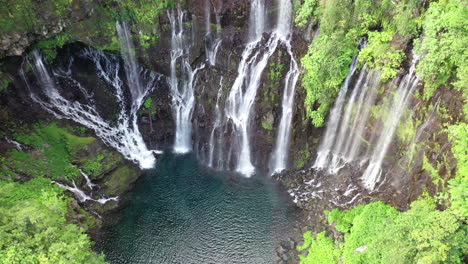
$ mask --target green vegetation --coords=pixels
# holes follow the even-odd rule
[[[302,263],[432,263],[464,263],[464,259],[468,254],[468,193],[468,148],[468,123],[462,121],[448,126],[447,131],[452,145],[451,151],[457,160],[456,177],[450,180],[445,180],[450,174],[442,178],[439,174],[439,161],[436,168],[431,165],[428,159],[424,157],[423,168],[431,177],[439,192],[434,198],[426,193],[418,200],[412,203],[409,210],[401,213],[391,206],[380,202],[357,206],[349,210],[341,211],[337,209],[328,212],[329,222],[337,231],[342,233],[344,239],[335,241],[324,232],[320,233],[314,238],[310,232],[304,234],[305,243],[299,250],[308,249],[308,256],[300,256]]]
[[[10,77],[2,71],[2,65],[3,65],[0,61],[0,93],[4,91],[5,91],[12,81]]]
[[[310,150],[309,149],[309,144],[307,141],[303,149],[299,151],[299,152],[295,159],[295,166],[297,169],[301,169],[305,167],[307,162],[310,160],[311,154]]]
[[[41,1],[40,5],[40,9],[37,8],[37,4],[32,0],[1,0],[0,5],[3,8],[0,8],[0,35],[7,34],[16,31],[32,31],[43,26],[47,23],[48,20],[40,19],[40,15],[37,11],[41,10],[41,13],[45,13],[53,15],[59,18],[66,15],[67,7],[71,4],[73,0],[65,0]]]
[[[144,109],[148,109],[152,107],[153,106],[153,102],[152,97],[151,99],[150,97],[146,99],[143,105]]]
[[[302,251],[303,250],[309,249],[308,254],[314,258],[309,257],[305,258],[301,255],[301,263],[310,264],[315,264],[313,263],[322,264],[332,264],[337,263],[341,254],[341,249],[337,248],[332,239],[326,236],[326,232],[321,232],[314,238],[309,230],[304,235],[304,242],[303,246],[299,246],[298,250]]]
[[[271,131],[273,130],[273,128],[272,124],[268,123],[269,122],[262,121],[261,124],[263,129]]]
[[[54,123],[47,124],[37,123],[36,125],[10,128],[15,132],[11,137],[22,145],[22,150],[10,149],[0,155],[0,264],[23,263],[104,263],[104,256],[96,254],[92,249],[93,243],[85,232],[87,228],[96,226],[97,222],[91,215],[73,203],[73,199],[64,194],[64,189],[52,183],[52,180],[62,180],[71,179],[80,175],[79,170],[71,164],[86,153],[89,145],[96,141],[94,137],[79,137],[70,133],[71,129],[61,127]]]
[[[122,1],[114,0],[114,2],[119,3],[121,11],[117,14],[117,18],[123,20],[133,20],[137,25],[139,34],[140,44],[142,47],[147,48],[159,39],[159,35],[155,32],[159,27],[159,21],[158,17],[167,9],[175,6],[175,0],[154,0],[132,1]]]
[[[385,82],[395,77],[402,62],[405,57],[403,50],[396,49],[390,44],[393,39],[394,32],[369,32],[368,37],[369,45],[363,49],[359,54],[360,58],[363,63],[367,63],[371,68],[377,69],[381,71],[381,75],[380,77],[382,82]]]
[[[43,52],[46,56],[46,58],[50,59],[54,59],[57,55],[57,49],[62,48],[70,39],[71,41],[71,35],[68,33],[62,33],[57,35],[56,34],[55,38],[47,40],[39,41],[36,45],[35,47]]]
[[[154,103],[152,98],[150,97],[148,97],[143,104],[143,106],[142,108],[149,116],[151,119],[151,116],[156,115],[157,110],[156,109],[156,105]]]
[[[0,180],[0,263],[4,264],[17,263],[95,263],[105,263],[103,255],[98,255],[91,250],[92,244],[88,236],[84,233],[84,229],[72,224],[67,223],[70,198],[66,197],[63,193],[63,189],[51,184],[50,180],[38,177],[22,184],[8,180]]]
[[[421,1],[411,0],[400,1],[378,0],[341,1],[335,0],[318,1],[314,0],[306,0],[298,10],[296,16],[296,23],[300,26],[306,25],[308,20],[320,25],[320,32],[317,37],[309,47],[309,51],[301,60],[305,73],[302,80],[306,93],[305,104],[308,118],[310,118],[314,126],[320,127],[324,125],[325,118],[340,88],[342,82],[348,73],[350,64],[353,56],[360,54],[360,65],[368,64],[372,68],[378,69],[382,72],[381,81],[385,82],[396,75],[404,57],[405,39],[416,36],[419,32],[418,8]],[[368,45],[359,52],[357,48],[359,39],[368,35]]]
[[[86,163],[84,164],[83,169],[84,171],[88,173],[99,174],[102,172],[103,168],[102,162],[104,158],[104,155],[100,154],[99,154],[94,158],[96,159],[88,159]]]
[[[336,209],[328,213],[330,224],[336,223],[336,229],[344,234],[344,240],[336,243],[323,232],[319,234],[314,238],[308,233],[304,234],[305,243],[303,247],[298,249],[309,249],[307,257],[301,256],[301,263],[462,263],[464,255],[468,254],[468,229],[463,218],[458,215],[456,210],[451,207],[443,211],[437,210],[433,199],[426,197],[411,203],[411,209],[405,212],[399,212],[394,208],[381,202],[376,202],[366,205],[362,205],[347,211],[340,211]],[[466,211],[467,204],[462,205]]]
[[[278,85],[280,81],[282,76],[285,69],[285,65],[281,63],[276,63],[274,62],[270,64],[269,69],[269,78],[273,83],[274,84]]]
[[[159,16],[164,13],[164,9],[175,7],[175,1],[169,0],[122,1],[116,0],[97,1],[57,0],[34,1],[29,0],[0,0],[0,35],[19,36],[33,33],[37,35],[46,34],[48,39],[42,40],[36,43],[35,48],[42,50],[47,56],[48,61],[55,58],[57,49],[70,42],[81,41],[103,50],[118,51],[120,47],[118,42],[115,21],[131,21],[134,28],[134,32],[138,32],[139,44],[144,48],[148,48],[159,39]]]
[[[16,133],[14,139],[19,142],[34,149],[34,151],[29,151],[9,150],[1,159],[0,178],[9,178],[16,179],[23,175],[34,176],[43,176],[55,180],[69,178],[75,178],[80,174],[77,168],[71,165],[72,158],[81,151],[86,150],[87,146],[96,140],[91,137],[78,137],[71,134],[59,127],[54,123],[48,125],[40,124],[35,125],[33,130],[28,133]]]
[[[443,85],[451,84],[458,89],[463,90],[466,99],[468,96],[468,53],[466,47],[466,43],[468,43],[468,22],[466,15],[468,12],[468,6],[466,2],[455,0],[441,0],[436,2],[432,2],[429,7],[423,21],[423,26],[424,34],[420,39],[415,41],[415,47],[417,52],[423,56],[417,68],[417,72],[421,75],[424,83],[424,91],[423,98],[427,100],[433,96],[436,89]]]

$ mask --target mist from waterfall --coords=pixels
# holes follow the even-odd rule
[[[124,82],[120,77],[121,65],[118,58],[106,55],[101,51],[89,48],[84,50],[79,56],[93,62],[100,78],[110,85],[119,107],[118,116],[116,122],[111,122],[102,117],[98,111],[96,103],[92,98],[92,89],[85,87],[80,82],[73,78],[71,67],[74,63],[72,58],[67,70],[57,69],[52,71],[47,68],[41,55],[37,51],[33,52],[32,61],[28,61],[39,84],[41,93],[36,93],[29,83],[22,68],[20,73],[30,90],[32,99],[57,118],[63,118],[70,119],[95,131],[96,135],[103,140],[103,142],[119,151],[126,158],[139,164],[140,168],[145,169],[154,167],[156,161],[152,151],[148,149],[138,128],[137,119],[137,111],[141,106],[146,95],[153,90],[156,82],[160,77],[153,73],[144,70],[137,65],[135,58],[132,54],[133,46],[127,24],[116,24],[123,51],[122,56],[124,60],[124,70],[127,77],[127,85],[133,98],[125,98],[124,91]],[[86,99],[86,103],[67,99],[59,90],[75,89]],[[67,87],[60,87],[57,82],[61,79],[67,81]]]
[[[358,57],[353,59],[348,76],[345,80],[329,116],[325,133],[322,138],[313,168],[320,170],[326,170],[330,174],[335,174],[347,164],[355,163],[360,168],[367,166],[362,176],[362,186],[371,191],[375,189],[378,183],[382,181],[382,165],[396,131],[414,91],[418,84],[418,78],[415,73],[415,66],[418,60],[416,55],[408,73],[402,77],[399,84],[395,84],[398,79],[393,80],[393,85],[398,89],[391,94],[392,102],[382,105],[381,109],[387,113],[383,118],[381,127],[375,124],[372,129],[366,127],[369,121],[371,109],[375,104],[377,91],[380,87],[379,81],[379,72],[367,72],[365,65],[362,69],[345,106],[346,96],[348,92],[350,81],[356,70]]]
[[[223,77],[221,77],[219,85],[220,87],[218,91],[215,108],[215,119],[213,127],[210,136],[209,144],[208,165],[210,167],[215,167],[219,166],[220,160],[218,157],[216,166],[212,163],[214,162],[215,146],[218,146],[217,152],[219,157],[221,157],[221,150],[222,152],[221,145],[223,140],[222,133],[219,128],[222,128],[222,112],[219,105],[220,101],[223,91],[224,86]],[[219,136],[215,138],[217,132]],[[220,139],[216,142],[215,141],[216,139]]]
[[[328,142],[323,142],[319,148],[317,158],[313,167],[317,169],[327,169],[330,174],[335,174],[348,163],[357,159],[361,148],[363,135],[365,126],[369,117],[370,110],[376,99],[377,91],[379,87],[379,78],[380,74],[377,72],[367,72],[365,65],[361,70],[356,83],[353,88],[351,95],[343,112],[343,107],[344,97],[346,94],[344,90],[348,89],[350,74],[342,87],[340,94],[331,113],[327,126],[332,127],[325,132],[324,139]]]
[[[330,153],[332,151],[331,147],[335,142],[339,126],[344,105],[350,82],[357,68],[358,64],[358,56],[354,57],[350,67],[350,70],[341,88],[337,98],[333,107],[330,112],[329,117],[324,135],[322,137],[318,150],[317,158],[314,165],[315,168],[324,168],[327,164]]]
[[[416,55],[413,59],[409,72],[401,79],[398,89],[394,95],[392,103],[388,108],[389,118],[384,123],[383,131],[378,140],[371,157],[367,168],[362,176],[363,186],[369,190],[373,190],[381,179],[382,171],[382,166],[385,156],[387,153],[397,128],[403,115],[407,109],[407,106],[418,84],[419,80],[415,72],[416,64],[419,58]]]
[[[172,11],[167,13],[170,21],[172,36],[171,34],[170,79],[169,83],[171,91],[173,114],[176,125],[175,140],[173,149],[175,153],[189,153],[192,149],[192,123],[191,121],[195,104],[194,88],[193,86],[194,78],[197,72],[204,67],[204,64],[194,70],[190,64],[190,52],[191,46],[184,29],[184,22],[185,12],[178,8],[176,12]]]

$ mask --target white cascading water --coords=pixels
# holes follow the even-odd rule
[[[215,120],[213,126],[213,128],[210,135],[209,146],[208,166],[211,167],[215,167],[213,163],[215,148],[215,146],[221,147],[221,142],[215,142],[215,134],[216,132],[220,133],[219,130],[222,126],[222,112],[219,105],[220,101],[223,91],[224,86],[223,83],[223,78],[221,75],[220,82],[220,87],[218,91],[216,103],[215,108]],[[218,149],[218,154],[221,150],[222,149]]]
[[[251,109],[253,105],[260,82],[261,76],[270,56],[274,53],[278,44],[278,38],[272,35],[265,46],[267,50],[262,54],[261,40],[265,27],[265,9],[263,0],[254,0],[251,4],[249,31],[249,42],[243,52],[241,60],[238,69],[238,74],[228,96],[225,106],[225,112],[227,120],[232,122],[234,130],[233,140],[235,144],[231,145],[230,154],[236,156],[236,171],[246,176],[252,175],[255,169],[251,162],[251,156],[248,132],[249,128],[249,122]]]
[[[170,82],[169,83],[171,91],[174,117],[176,124],[175,140],[173,149],[175,153],[189,153],[192,149],[192,125],[191,120],[195,104],[195,99],[193,86],[194,78],[197,72],[204,67],[204,64],[194,70],[192,68],[189,61],[190,49],[191,47],[186,38],[183,23],[185,12],[178,9],[176,15],[173,11],[168,13],[172,31],[171,40]],[[180,68],[179,78],[177,75],[177,71],[178,61]]]
[[[108,198],[102,197],[98,199],[95,199],[91,197],[83,191],[77,187],[77,186],[74,180],[72,180],[73,186],[73,187],[54,181],[52,181],[52,182],[65,189],[73,193],[77,199],[81,202],[91,201],[96,202],[102,204],[104,204],[110,201],[118,201],[118,197],[112,197]]]
[[[313,167],[317,169],[328,169],[329,174],[335,174],[344,166],[348,163],[354,161],[358,158],[359,152],[361,146],[365,126],[368,119],[371,107],[374,103],[376,98],[378,87],[380,74],[377,72],[367,72],[365,65],[361,71],[343,113],[337,109],[337,114],[327,122],[338,123],[338,127],[329,129],[330,134],[326,134],[324,138],[335,139],[330,145],[323,144],[323,148],[319,148],[320,152]],[[344,107],[337,103],[334,107]],[[334,108],[331,113],[334,114]],[[342,89],[346,89],[343,85]]]
[[[352,161],[356,160],[358,154],[364,137],[364,132],[371,108],[375,102],[378,89],[380,74],[376,72],[371,72],[366,76],[364,84],[365,90],[360,93],[356,101],[351,101],[348,111],[353,111],[353,105],[358,107],[356,113],[351,120],[352,122],[347,125],[351,125],[349,130],[340,135],[340,142],[343,142],[343,138],[350,137],[341,145],[335,145],[335,155],[333,156],[330,171],[333,173],[337,173],[339,169],[343,167],[343,165]]]
[[[205,41],[205,45],[206,59],[210,66],[214,66],[216,63],[216,59],[218,51],[221,46],[222,39],[221,41],[219,34],[219,30],[221,29],[220,18],[218,12],[214,6],[213,7],[216,19],[216,27],[213,33],[212,31],[211,20],[211,5],[212,5],[210,0],[205,0],[205,17],[206,21],[205,24],[206,30]]]
[[[81,202],[89,201],[93,201],[102,204],[104,204],[110,201],[118,201],[118,197],[112,197],[108,198],[102,197],[98,199],[95,199],[88,195],[82,190],[78,188],[74,180],[72,180],[73,187],[55,181],[51,181],[61,187],[66,189],[74,194],[77,199]],[[88,187],[92,192],[93,188],[97,185],[92,183],[89,177],[85,172],[80,169],[79,170],[81,174],[84,178],[85,178],[87,187]]]
[[[133,101],[137,101],[141,100],[144,96],[146,91],[145,87],[143,87],[142,82],[135,55],[135,49],[131,37],[131,33],[129,29],[128,23],[122,22],[117,22],[116,26],[120,44],[121,52],[125,66],[125,73],[127,81],[127,85],[129,86]]]
[[[87,187],[91,190],[98,185],[95,184],[93,183],[92,182],[88,175],[81,169],[79,169],[80,172],[83,177],[85,178]]]
[[[337,135],[338,128],[340,124],[343,108],[350,83],[353,76],[357,68],[358,64],[358,56],[354,57],[350,67],[350,70],[341,88],[338,96],[332,109],[330,113],[325,132],[318,149],[317,156],[315,163],[313,167],[319,169],[323,169],[327,165],[332,146],[335,142]]]
[[[280,172],[287,168],[289,146],[291,130],[291,125],[293,117],[294,99],[296,86],[300,72],[297,62],[292,51],[291,42],[292,2],[281,0],[279,3],[279,8],[277,32],[283,43],[286,45],[287,51],[291,59],[290,68],[284,79],[284,87],[282,101],[282,114],[276,138],[275,147],[270,162],[270,170],[271,174]]]
[[[91,49],[84,50],[80,56],[94,62],[100,77],[106,81],[114,90],[114,94],[120,106],[117,120],[114,124],[106,120],[98,113],[96,105],[92,99],[83,104],[77,101],[68,100],[60,94],[55,78],[65,78],[73,81],[75,88],[82,93],[86,99],[90,95],[83,86],[71,77],[70,71],[54,71],[52,75],[45,65],[41,56],[37,51],[33,51],[33,61],[30,65],[44,95],[45,99],[33,92],[26,79],[22,69],[20,73],[30,89],[32,99],[58,118],[70,119],[83,125],[95,131],[96,135],[102,139],[105,143],[119,151],[124,157],[139,164],[140,168],[145,169],[154,167],[156,161],[152,151],[148,150],[139,131],[137,123],[137,111],[141,107],[144,98],[154,87],[155,83],[158,78],[154,73],[150,73],[137,66],[134,55],[130,52],[125,52],[126,48],[132,48],[130,36],[127,26],[123,26],[117,23],[117,27],[122,47],[128,84],[132,96],[132,100],[125,100],[124,95],[123,81],[119,78],[120,64],[117,58],[105,55],[102,51]],[[126,102],[130,102],[130,112],[127,111]],[[142,76],[146,81],[146,85],[142,86]]]
[[[255,41],[259,39],[265,31],[266,27],[266,17],[265,0],[252,0],[251,5],[249,17],[249,41]]]
[[[23,151],[23,145],[20,143],[14,140],[7,137],[5,137],[5,139],[8,143],[13,144],[18,151]]]
[[[292,9],[291,2],[287,0],[278,0],[278,17],[277,24],[266,43],[262,40],[263,34],[266,30],[266,9],[264,0],[254,0],[251,4],[250,10],[248,43],[243,51],[237,72],[237,76],[226,99],[224,111],[224,121],[217,129],[221,131],[222,127],[224,132],[231,131],[230,145],[224,162],[228,168],[233,162],[236,171],[248,177],[256,171],[252,163],[249,138],[250,120],[252,110],[263,73],[268,63],[269,58],[274,54],[280,42],[286,45],[288,53],[291,57],[291,66],[285,80],[285,88],[283,99],[283,114],[278,136],[276,150],[271,164],[274,171],[285,168],[287,163],[287,150],[289,142],[295,87],[299,73],[298,65],[293,55],[291,45]],[[220,160],[222,155],[218,152],[218,168],[223,166]],[[214,166],[213,157],[209,157],[209,165]],[[215,151],[211,150],[210,156]]]
[[[416,65],[419,58],[416,55],[413,59],[409,72],[403,77],[393,98],[393,101],[387,110],[390,115],[384,126],[383,131],[375,147],[367,168],[362,177],[363,184],[366,189],[372,191],[380,180],[382,172],[381,167],[397,128],[411,98],[414,91],[418,85],[419,79],[415,72]]]
[[[231,89],[226,102],[226,118],[231,121],[235,130],[234,140],[239,148],[232,154],[237,156],[237,162],[236,171],[246,176],[250,176],[254,173],[255,169],[251,162],[251,155],[249,139],[249,130],[251,109],[254,103],[257,91],[260,84],[261,75],[267,64],[269,58],[274,52],[278,44],[278,38],[272,35],[266,45],[267,50],[262,56],[260,45],[260,38],[253,42],[249,43],[243,53],[242,59],[238,71],[238,75]]]

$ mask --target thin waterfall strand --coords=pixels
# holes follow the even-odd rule
[[[276,138],[275,147],[272,154],[270,162],[270,172],[275,173],[280,172],[287,168],[289,146],[291,130],[291,125],[293,117],[294,98],[295,94],[296,86],[300,72],[297,62],[292,51],[291,39],[292,6],[291,1],[285,0],[280,0],[279,4],[278,23],[276,31],[280,39],[286,46],[286,48],[291,60],[290,64],[290,68],[284,79],[284,86],[282,102],[282,114]]]
[[[174,117],[176,124],[175,140],[173,149],[175,153],[189,153],[192,149],[192,125],[191,120],[195,104],[195,100],[193,84],[196,73],[205,66],[203,64],[194,70],[189,62],[190,46],[186,38],[183,26],[184,12],[178,9],[176,15],[173,11],[168,13],[172,31],[171,44],[170,80],[169,84],[171,89],[172,101]],[[178,78],[177,74],[177,69],[178,61],[180,66],[180,74]]]
[[[351,79],[355,72],[357,68],[358,64],[358,56],[354,57],[350,67],[350,70],[340,90],[339,94],[331,111],[330,114],[324,136],[320,143],[318,151],[316,160],[313,167],[317,169],[322,169],[326,167],[331,150],[331,146],[332,147],[336,139],[339,125],[341,120],[343,108],[348,90]]]
[[[215,120],[213,126],[213,128],[210,135],[209,146],[208,167],[213,167],[214,152],[215,146],[216,145],[220,145],[220,143],[219,142],[215,142],[215,135],[216,131],[220,129],[222,124],[222,113],[219,106],[220,99],[223,92],[223,78],[221,75],[220,82],[220,87],[218,91],[216,103],[215,108]]]
[[[362,177],[364,187],[372,191],[381,178],[382,171],[381,167],[397,128],[411,98],[414,91],[418,84],[419,80],[415,72],[415,69],[418,58],[419,57],[415,56],[409,71],[403,78],[400,83],[397,91],[393,98],[393,102],[387,110],[390,114],[389,120],[387,120],[383,129],[383,133],[380,137],[372,155],[369,164]]]

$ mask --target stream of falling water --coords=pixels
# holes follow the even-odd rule
[[[216,63],[216,58],[218,51],[221,46],[222,41],[220,38],[219,32],[221,29],[220,17],[218,11],[214,5],[213,6],[214,14],[215,12],[216,26],[214,32],[212,31],[211,20],[211,8],[212,4],[210,0],[205,0],[205,17],[206,21],[205,24],[206,30],[205,41],[205,45],[206,59],[209,65],[214,66]]]
[[[375,104],[376,97],[379,86],[379,74],[375,72],[367,72],[365,65],[361,71],[343,113],[344,104],[350,81],[356,70],[357,64],[357,57],[352,61],[350,72],[345,80],[334,106],[331,111],[326,130],[319,147],[316,160],[313,168],[326,171],[330,174],[335,174],[348,163],[358,162],[360,166],[369,161],[367,167],[362,176],[362,185],[371,192],[381,180],[382,172],[382,165],[397,128],[418,83],[418,78],[415,73],[415,68],[418,58],[414,56],[409,72],[402,77],[393,98],[393,102],[382,108],[388,115],[383,122],[383,127],[374,127],[382,132],[375,131],[371,132],[371,139],[366,139],[366,127],[370,114],[371,107]],[[371,143],[364,147],[367,149],[365,155],[362,154],[363,139]]]
[[[379,81],[379,72],[366,72],[366,65],[361,70],[360,74],[345,108],[344,112],[341,111],[344,98],[339,96],[337,102],[332,110],[330,118],[327,124],[330,128],[324,136],[324,140],[330,141],[326,143],[322,143],[314,166],[317,169],[328,169],[329,174],[335,174],[346,164],[356,159],[361,145],[365,126],[368,119],[371,107],[375,101],[377,93]],[[345,83],[342,87],[342,90],[347,90],[349,83]],[[339,95],[345,96],[344,92]],[[338,126],[334,128],[335,124],[339,124]]]
[[[221,147],[221,146],[220,142],[216,142],[218,144],[215,144],[215,136],[216,131],[219,131],[219,129],[222,125],[222,112],[221,112],[219,104],[221,96],[223,92],[224,85],[223,81],[223,77],[221,77],[220,80],[220,89],[219,87],[215,108],[215,119],[213,128],[210,135],[209,147],[208,166],[210,167],[214,167],[213,163],[215,148],[215,146]],[[222,149],[217,149],[218,153],[220,153]]]
[[[191,120],[195,104],[195,99],[193,85],[195,75],[200,69],[204,68],[204,64],[194,70],[190,64],[190,43],[187,39],[183,25],[185,13],[178,8],[175,15],[174,11],[168,12],[168,16],[170,21],[172,33],[171,42],[170,83],[169,83],[171,91],[174,117],[176,125],[174,148],[174,153],[189,153],[192,149],[192,124]],[[177,73],[179,64],[179,77]]]
[[[276,51],[281,42],[287,47],[287,52],[291,58],[290,68],[286,76],[282,104],[283,112],[278,131],[275,149],[271,159],[270,166],[273,171],[280,171],[287,167],[287,157],[291,126],[295,88],[299,73],[298,65],[291,48],[292,6],[290,1],[282,0],[278,1],[278,12],[277,23],[266,43],[262,40],[263,34],[266,30],[266,12],[264,0],[254,0],[251,4],[248,43],[243,51],[236,78],[226,99],[224,112],[225,116],[224,126],[231,126],[233,131],[227,158],[223,163],[228,165],[234,163],[237,172],[249,177],[256,171],[252,161],[249,133],[252,110],[263,72],[267,65],[269,59]],[[220,129],[213,125],[213,130]]]
[[[337,133],[341,118],[343,108],[348,90],[351,79],[355,72],[357,68],[358,64],[358,56],[354,57],[350,67],[350,71],[345,80],[333,107],[330,113],[326,128],[325,133],[320,143],[318,151],[317,158],[315,162],[314,167],[320,169],[324,168],[327,164],[331,149],[336,139]]]
[[[113,88],[114,95],[120,107],[116,123],[107,121],[99,114],[95,101],[90,99],[91,95],[83,85],[72,77],[71,69],[51,71],[47,68],[40,53],[34,50],[32,62],[28,61],[41,89],[41,93],[34,92],[21,68],[20,73],[31,92],[31,98],[49,112],[59,119],[63,118],[70,119],[95,131],[96,135],[101,138],[104,142],[118,151],[126,158],[139,164],[140,168],[145,169],[154,167],[156,161],[152,151],[147,148],[139,131],[137,123],[137,111],[141,106],[145,97],[154,87],[156,82],[161,77],[153,73],[145,71],[137,65],[133,51],[133,46],[128,27],[125,23],[116,22],[121,44],[127,82],[132,98],[127,100],[124,95],[124,85],[119,76],[120,64],[118,58],[106,55],[101,51],[88,48],[79,55],[85,59],[91,60],[95,65],[99,76]],[[60,89],[76,89],[87,99],[85,103],[70,100],[61,95]],[[66,78],[71,87],[58,87],[56,78]],[[145,78],[145,86],[142,79]],[[73,59],[69,66],[73,63]]]
[[[403,115],[407,108],[409,101],[412,97],[412,95],[418,84],[419,80],[415,72],[416,64],[419,58],[415,55],[414,57],[409,71],[401,80],[396,93],[393,98],[393,101],[387,110],[391,114],[385,123],[382,134],[379,138],[370,159],[369,164],[362,177],[364,187],[370,190],[374,190],[375,186],[381,179],[382,170],[381,167],[397,128]]]
[[[292,118],[293,120],[294,100],[296,86],[300,72],[298,65],[293,53],[291,43],[291,37],[292,5],[291,1],[287,1],[281,0],[279,5],[278,24],[277,30],[282,42],[286,45],[287,51],[291,59],[290,68],[284,79],[284,86],[282,102],[282,114],[276,138],[275,148],[274,149],[270,161],[270,173],[277,173],[287,168]]]

